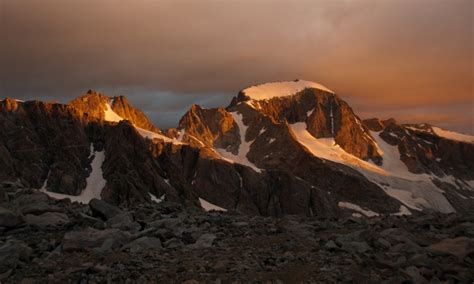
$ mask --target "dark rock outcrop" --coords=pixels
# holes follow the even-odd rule
[[[46,103],[37,101],[19,102],[7,99],[0,102],[0,153],[1,157],[0,180],[5,181],[15,181],[19,179],[25,185],[38,188],[42,187],[45,180],[49,176],[47,186],[50,191],[66,193],[76,195],[85,187],[85,179],[90,171],[88,159],[91,145],[75,109],[66,105]]]

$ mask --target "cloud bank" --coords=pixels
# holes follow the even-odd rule
[[[0,6],[0,95],[20,98],[67,101],[92,88],[114,95],[119,94],[127,95],[134,104],[146,111],[159,127],[173,127],[192,102],[207,106],[226,106],[239,90],[257,83],[300,78],[322,83],[350,102],[361,117],[395,117],[404,122],[431,122],[455,130],[474,133],[473,56],[473,2],[460,0],[375,1],[371,0],[341,1],[156,1],[22,0],[2,0]]]

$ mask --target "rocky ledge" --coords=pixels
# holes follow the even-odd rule
[[[340,282],[345,281],[379,283],[471,282],[474,277],[474,214],[453,215],[429,214],[414,217],[388,216],[371,218],[319,219],[291,215],[280,218],[241,215],[235,212],[206,212],[168,202],[141,205],[125,209],[113,206],[100,200],[93,200],[87,205],[52,199],[38,191],[9,184],[0,189],[0,283],[242,283],[263,283]]]

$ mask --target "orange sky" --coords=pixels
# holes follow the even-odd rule
[[[246,86],[268,81],[302,79],[317,81],[334,90],[351,104],[360,116],[394,117],[403,122],[428,122],[459,131],[474,133],[473,57],[473,1],[445,0],[383,1],[372,0],[344,1],[246,1],[122,1],[56,0],[30,1],[1,0],[0,5],[0,97],[11,96],[22,98],[66,101],[91,88],[129,96],[132,102],[143,108],[160,127],[172,127],[193,101],[208,106],[227,105],[233,95]]]

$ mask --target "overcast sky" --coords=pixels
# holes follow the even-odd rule
[[[173,127],[193,102],[207,107],[227,106],[233,96],[246,86],[269,81],[304,79],[318,82],[333,90],[350,103],[360,117],[394,117],[403,122],[429,122],[446,128],[474,134],[473,53],[474,0],[415,0],[255,1],[251,0],[225,1],[157,1],[0,0],[0,96],[66,102],[90,89],[96,89],[110,95],[127,95],[134,105],[144,110],[160,128]]]

